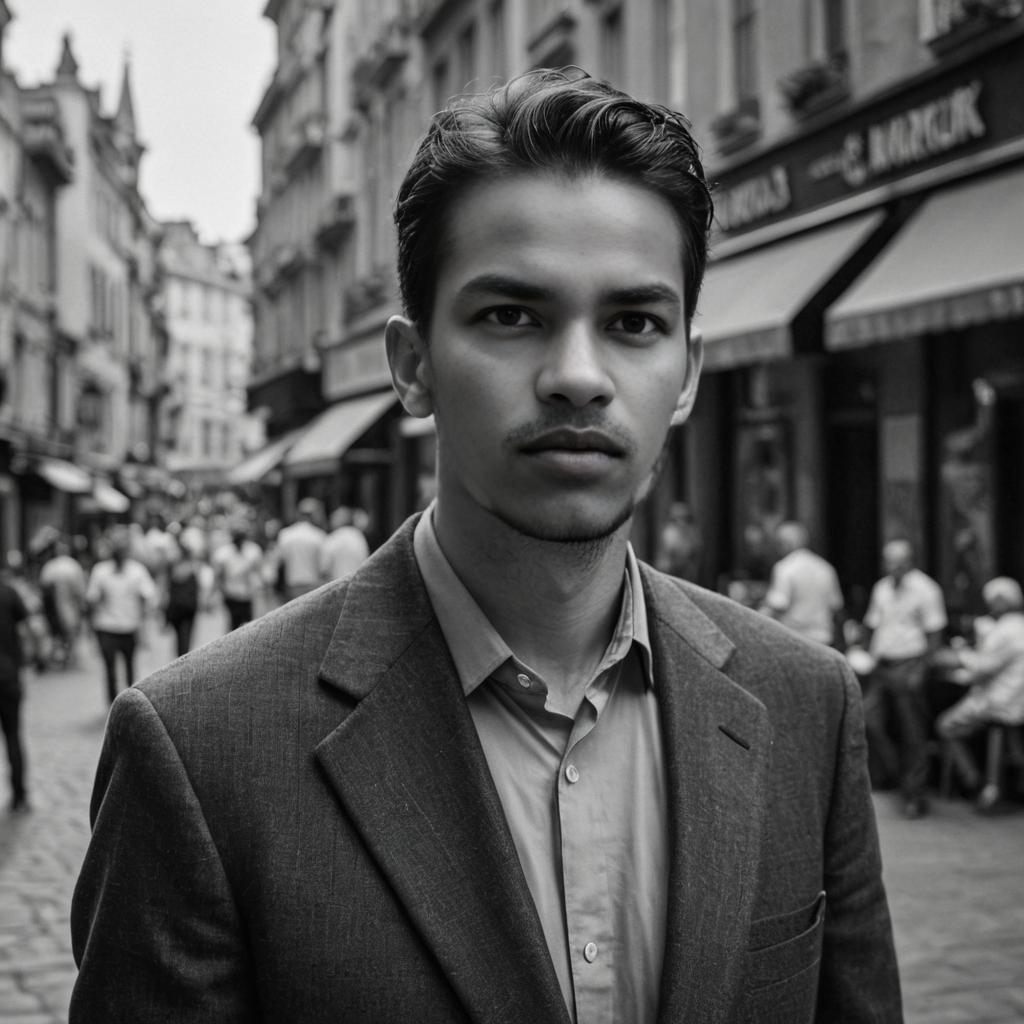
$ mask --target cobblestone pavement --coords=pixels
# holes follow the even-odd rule
[[[918,821],[903,821],[886,794],[876,798],[885,869],[902,970],[907,1024],[1010,1024],[1024,1019],[1024,806],[998,817],[978,818],[964,802],[935,802],[932,816]],[[12,818],[0,809],[0,1024],[63,1024],[74,975],[68,924],[70,897],[88,838],[88,803],[106,712],[100,665],[95,651],[83,645],[81,670],[28,677],[25,715],[33,812]],[[140,669],[150,671],[171,659],[170,636],[156,636],[140,658]],[[198,624],[198,641],[210,639],[223,629],[221,617],[213,615]],[[6,788],[0,788],[0,799],[6,804]]]

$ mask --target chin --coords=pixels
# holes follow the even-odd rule
[[[634,515],[635,503],[631,501],[619,509],[605,512],[576,510],[564,508],[552,510],[549,515],[542,510],[492,509],[492,513],[509,528],[530,539],[549,543],[590,545],[608,540]]]

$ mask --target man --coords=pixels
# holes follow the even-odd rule
[[[158,597],[156,587],[147,569],[138,561],[129,557],[131,537],[127,527],[120,525],[112,528],[109,534],[110,557],[97,562],[90,574],[86,592],[86,601],[90,611],[90,620],[102,654],[109,702],[113,702],[118,692],[117,661],[119,656],[124,663],[126,686],[130,688],[135,680],[135,655],[140,633],[148,616],[156,607]]]
[[[304,498],[297,505],[295,522],[281,530],[277,539],[277,556],[283,580],[285,599],[290,601],[315,589],[324,581],[321,572],[322,552],[326,534],[316,521],[320,518],[321,504],[316,498]]]
[[[70,553],[70,546],[66,539],[58,536],[53,546],[53,556],[42,567],[39,578],[40,587],[44,596],[44,603],[49,610],[51,633],[54,640],[53,660],[61,668],[73,666],[75,658],[75,647],[80,631],[83,612],[85,608],[86,575],[81,565]]]
[[[769,586],[761,610],[796,632],[812,640],[828,645],[834,645],[839,630],[841,613],[844,603],[836,571],[828,561],[810,550],[808,532],[802,524],[790,521],[781,523],[776,530],[776,544],[781,556],[772,569]]]
[[[638,564],[627,543],[634,509],[650,486],[671,424],[686,419],[695,397],[701,350],[689,330],[706,256],[711,203],[686,121],[575,73],[536,72],[437,115],[400,190],[396,211],[405,316],[389,320],[385,342],[395,384],[407,413],[436,418],[438,497],[354,573],[216,643],[117,702],[94,796],[95,835],[76,891],[72,927],[80,972],[70,1019],[200,1021],[553,1022],[899,1021],[899,992],[866,775],[857,685],[838,657],[725,600]]]
[[[22,632],[31,620],[30,612],[17,589],[11,584],[6,568],[0,575],[0,726],[6,747],[11,793],[9,808],[13,814],[28,810],[25,758],[21,735],[21,707],[23,694],[21,672],[23,663]]]
[[[353,510],[345,506],[341,506],[332,512],[330,521],[331,531],[325,539],[321,552],[321,573],[325,580],[340,579],[354,572],[369,556],[369,548],[363,531],[356,526]]]
[[[674,502],[671,506],[667,520],[659,539],[656,567],[662,572],[695,582],[698,581],[703,543],[700,530],[694,519],[692,511],[686,502]]]
[[[231,540],[220,546],[213,554],[212,562],[216,585],[221,592],[229,615],[230,630],[234,630],[252,620],[254,613],[254,601],[262,586],[262,550],[249,536],[248,524],[239,519],[231,524]]]
[[[885,544],[882,555],[886,575],[874,585],[864,621],[870,637],[869,650],[875,663],[865,704],[866,729],[873,754],[877,756],[886,779],[898,779],[905,816],[916,819],[927,813],[928,743],[931,720],[925,685],[930,656],[938,649],[947,621],[943,596],[939,584],[915,567],[911,543],[900,537]],[[895,746],[889,732],[894,725],[900,744]]]
[[[1024,722],[1024,595],[1018,582],[1008,577],[996,577],[982,587],[982,596],[994,623],[980,640],[976,650],[950,651],[949,655],[964,672],[963,681],[972,687],[963,698],[939,717],[936,731],[949,742],[955,763],[970,790],[979,789],[978,808],[985,811],[997,804],[1001,796],[998,777],[987,777],[983,788],[980,772],[964,739],[994,724],[1017,725]]]

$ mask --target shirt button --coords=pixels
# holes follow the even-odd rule
[[[568,781],[573,784],[579,781],[580,774],[575,765],[571,764],[565,768],[565,774]]]
[[[592,942],[586,944],[583,952],[585,960],[589,963],[594,963],[598,955],[598,948],[596,944]]]
[[[529,676],[520,672],[516,678],[521,687],[528,689],[531,685],[531,681]]]

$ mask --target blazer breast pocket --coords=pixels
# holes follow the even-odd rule
[[[741,1020],[769,1024],[796,1024],[813,1021],[816,1007],[818,974],[823,938],[826,895],[821,891],[812,903],[787,913],[754,921],[751,926],[745,973],[745,995]]]

